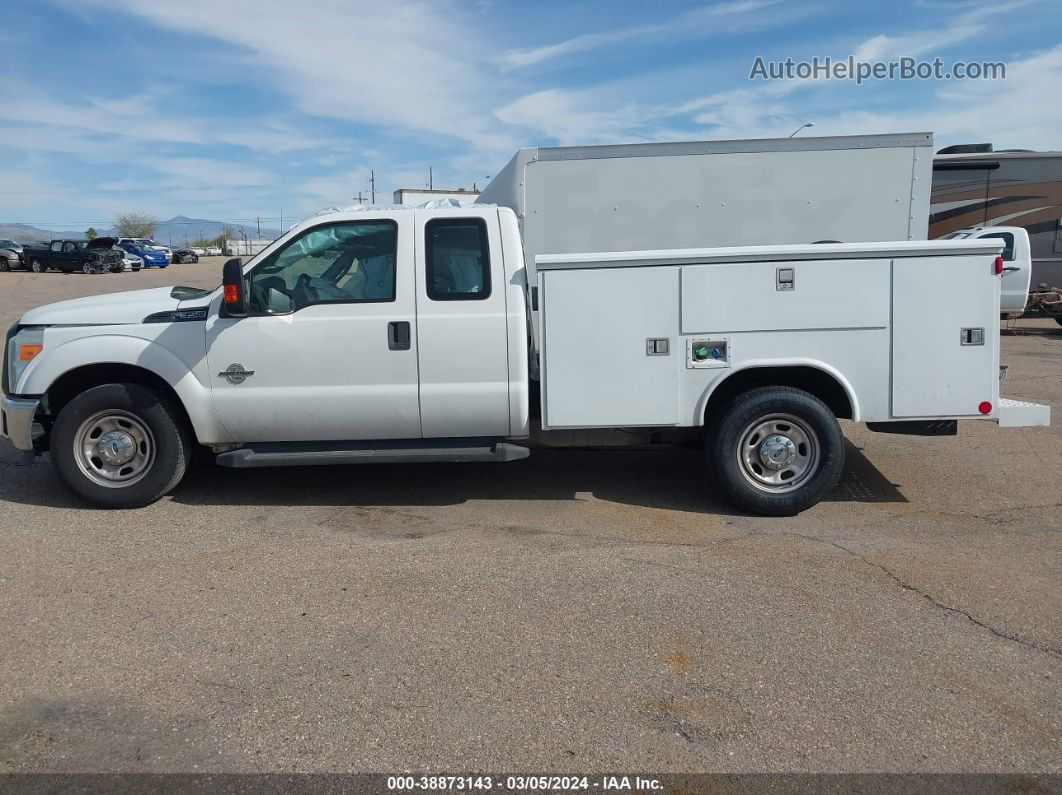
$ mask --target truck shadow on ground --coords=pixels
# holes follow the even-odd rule
[[[577,450],[535,449],[527,460],[501,464],[400,464],[234,469],[217,466],[207,458],[195,464],[172,494],[172,501],[191,507],[226,505],[400,506],[419,505],[453,505],[475,500],[577,500],[589,496],[621,504],[698,513],[732,515],[736,513],[710,483],[700,450],[665,447],[635,450]],[[8,455],[1,456],[6,475],[0,479],[0,500],[14,503],[66,508],[90,507],[77,500],[58,481],[46,459],[39,459],[30,467],[16,466]],[[890,483],[856,446],[846,441],[846,466],[840,482],[825,502],[907,502],[896,484]]]
[[[587,495],[616,503],[689,512],[733,515],[735,511],[710,484],[700,450],[664,448],[647,450],[575,450],[535,449],[529,459],[505,464],[361,465],[342,467],[300,467],[235,470],[208,464],[198,467],[173,494],[173,501],[190,505],[362,505],[393,506],[458,504],[473,500],[575,500]],[[895,484],[890,483],[854,445],[846,441],[847,462],[840,483],[825,500],[829,502],[907,502]]]

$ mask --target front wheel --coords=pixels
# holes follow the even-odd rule
[[[103,508],[135,508],[150,504],[171,490],[183,478],[191,452],[191,437],[176,408],[158,392],[138,384],[107,384],[87,390],[70,401],[60,412],[51,431],[50,448],[53,465],[61,480],[80,497]]]
[[[789,387],[764,387],[736,396],[710,422],[706,439],[706,454],[713,479],[731,501],[751,513],[769,516],[793,515],[816,504],[836,485],[844,466],[844,439],[834,415],[823,402],[806,391]]]
[[[1057,324],[1061,326],[1062,326],[1062,316],[1055,316],[1054,319]]]

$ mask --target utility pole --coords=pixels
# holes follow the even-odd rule
[[[429,190],[433,189],[433,176],[432,167],[433,166],[429,165],[429,177],[428,188]]]
[[[280,235],[282,236],[284,233],[283,213],[283,209],[281,206],[280,213]]]
[[[257,239],[261,240],[261,233],[260,216],[256,216],[257,226]]]
[[[370,176],[371,202],[374,206],[376,202],[375,195],[375,185],[374,170],[370,170]]]

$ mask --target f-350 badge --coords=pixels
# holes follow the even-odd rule
[[[218,374],[219,377],[227,379],[231,384],[236,385],[242,384],[246,379],[254,375],[256,371],[244,369],[243,365],[238,363],[234,363],[229,365],[226,369]]]

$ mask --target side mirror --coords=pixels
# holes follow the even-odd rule
[[[223,267],[223,290],[222,313],[224,317],[245,317],[248,313],[248,296],[247,281],[243,273],[242,259],[235,258],[227,261]]]

